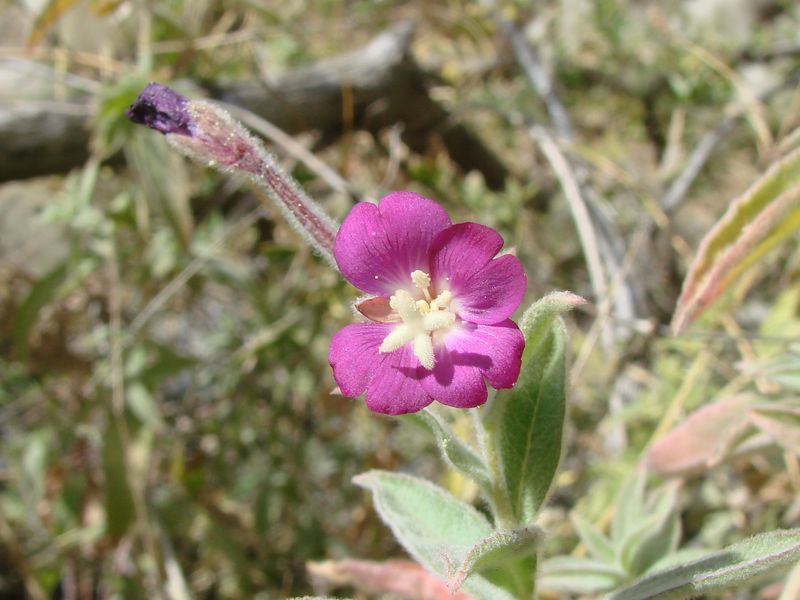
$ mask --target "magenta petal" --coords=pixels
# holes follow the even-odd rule
[[[329,350],[328,360],[333,370],[334,379],[344,395],[350,397],[358,397],[365,391],[374,374],[375,370],[382,359],[378,349],[383,340],[392,329],[392,325],[386,324],[362,323],[348,325],[336,333],[332,339]]]
[[[408,346],[383,355],[378,352],[379,345],[394,326],[390,324],[370,323],[348,325],[334,335],[330,346],[328,359],[333,371],[334,378],[344,396],[357,397],[366,392],[366,403],[372,411],[393,415],[419,411],[433,400],[423,389],[419,381],[426,374]]]
[[[436,349],[434,368],[422,382],[422,387],[436,400],[444,404],[459,408],[470,408],[478,406],[486,402],[487,398],[487,389],[480,367],[490,367],[490,358],[469,351],[465,352],[446,343]]]
[[[456,299],[456,310],[463,319],[471,322],[489,324],[501,321],[509,317],[519,305],[525,292],[526,278],[519,260],[510,255],[493,259],[504,243],[501,236],[494,229],[474,223],[462,223],[450,227],[440,233],[433,242],[431,253],[431,276],[438,290],[449,289]]]
[[[393,352],[381,355],[382,360],[379,365],[375,368],[374,375],[368,386],[365,399],[368,407],[373,411],[393,415],[416,412],[430,404],[434,400],[419,383],[426,373],[408,345]]]
[[[515,256],[506,255],[491,261],[479,272],[463,283],[459,291],[454,293],[457,303],[457,312],[461,318],[467,321],[480,324],[493,324],[507,319],[518,307],[524,295],[527,281],[522,265]]]
[[[400,287],[406,288],[411,284],[410,273],[418,269],[429,273],[428,250],[436,234],[451,225],[446,213],[436,202],[410,192],[396,192],[383,197],[378,206],[363,201],[353,208],[340,227],[334,245],[334,255],[339,268],[347,280],[363,291],[378,295],[391,295]]]
[[[433,241],[430,252],[431,256],[431,276],[438,288],[447,288],[456,293],[460,290],[464,283],[483,268],[491,260],[495,257],[503,245],[503,239],[494,229],[475,223],[466,222],[454,225],[440,232]]]
[[[444,344],[452,354],[460,355],[463,363],[465,357],[469,356],[473,365],[479,369],[486,377],[493,388],[500,389],[512,387],[518,379],[521,365],[521,358],[525,343],[522,333],[514,322],[508,319],[497,324],[486,325],[463,323],[458,331],[453,332],[445,339]]]

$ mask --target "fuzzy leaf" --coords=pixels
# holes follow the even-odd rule
[[[720,399],[703,407],[691,415],[681,424],[656,441],[647,452],[646,463],[650,471],[666,476],[687,475],[702,472],[720,460],[742,430],[747,424],[747,407],[754,401],[750,395],[735,395]]]
[[[528,527],[523,529],[508,531],[496,531],[480,541],[470,549],[461,565],[449,581],[448,585],[452,591],[458,590],[465,579],[473,573],[477,573],[487,569],[491,569],[501,565],[507,564],[512,560],[535,552],[538,545],[542,538],[542,531],[537,527]]]
[[[624,581],[624,574],[614,567],[600,561],[592,559],[564,556],[548,559],[542,563],[537,580],[537,588],[543,590],[590,594],[607,591],[612,589]]]
[[[689,270],[673,318],[673,330],[677,333],[694,320],[722,293],[736,277],[753,264],[769,250],[795,232],[800,223],[800,150],[796,150],[774,165],[741,196],[732,203],[725,214],[705,237]]]
[[[644,573],[654,564],[676,549],[680,536],[680,522],[675,511],[676,495],[677,488],[673,486],[666,491],[658,494],[656,504],[651,510],[647,511],[650,516],[643,519],[642,526],[627,537],[623,544],[621,559],[623,565],[629,574],[638,576]]]
[[[422,423],[432,431],[442,455],[448,464],[477,483],[482,489],[488,490],[491,485],[487,467],[481,458],[468,446],[461,441],[453,432],[447,423],[438,415],[430,410],[426,409],[406,417]]]
[[[607,596],[607,600],[681,599],[729,589],[739,589],[777,571],[788,568],[800,559],[800,529],[775,531],[758,535],[697,560],[648,575],[631,585]]]
[[[645,512],[645,486],[646,480],[645,475],[641,469],[636,469],[624,482],[617,494],[614,512],[611,524],[611,538],[616,542],[616,546],[621,550],[625,539],[639,528]]]
[[[492,527],[483,515],[470,505],[463,502],[428,481],[404,474],[374,470],[358,475],[353,479],[354,483],[372,492],[375,507],[380,517],[389,527],[398,541],[415,560],[441,578],[446,579],[454,568],[463,563],[470,549],[492,533]],[[464,589],[478,600],[511,600],[513,596],[478,575],[471,575],[464,583]]]
[[[562,292],[548,295],[530,307],[522,317],[521,326],[526,342],[520,377],[516,385],[504,398],[500,405],[502,413],[499,418],[497,437],[504,481],[514,514],[519,523],[530,523],[545,500],[560,460],[562,448],[562,436],[566,399],[566,368],[567,334],[559,315],[585,302],[582,298],[570,293]]]
[[[520,326],[526,338],[526,343],[530,340],[539,340],[547,333],[547,327],[558,317],[588,302],[582,297],[568,291],[559,291],[548,294],[529,307],[525,312],[520,322]]]
[[[577,513],[572,512],[571,518],[581,542],[585,545],[593,557],[607,563],[613,563],[615,560],[615,552],[610,540],[589,521]]]

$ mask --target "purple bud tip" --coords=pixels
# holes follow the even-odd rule
[[[127,115],[133,123],[143,124],[164,134],[171,133],[193,136],[192,119],[186,107],[187,99],[170,88],[157,83],[150,83],[145,87],[136,100],[128,109]]]

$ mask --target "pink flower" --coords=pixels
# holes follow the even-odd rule
[[[363,202],[355,206],[341,225],[334,243],[334,257],[346,280],[372,297],[356,305],[369,322],[347,325],[333,337],[328,356],[336,382],[344,395],[355,398],[363,394],[370,410],[388,414],[414,413],[436,400],[451,407],[468,408],[483,404],[487,398],[486,381],[496,389],[513,387],[518,377],[524,338],[516,325],[509,318],[519,305],[525,290],[526,278],[519,260],[510,254],[495,258],[504,241],[494,229],[475,223],[452,224],[446,212],[433,201],[410,192],[397,192],[384,197],[378,205]]]

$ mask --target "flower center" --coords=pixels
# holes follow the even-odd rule
[[[398,289],[390,298],[389,306],[397,313],[401,321],[386,337],[379,348],[379,352],[386,353],[399,349],[410,341],[415,355],[425,369],[433,369],[435,364],[434,355],[434,336],[446,333],[455,323],[457,315],[451,310],[452,292],[445,290],[433,298],[430,290],[431,280],[428,274],[419,269],[410,274],[414,286],[419,292],[414,295],[404,289]],[[422,298],[415,299],[420,293]]]

